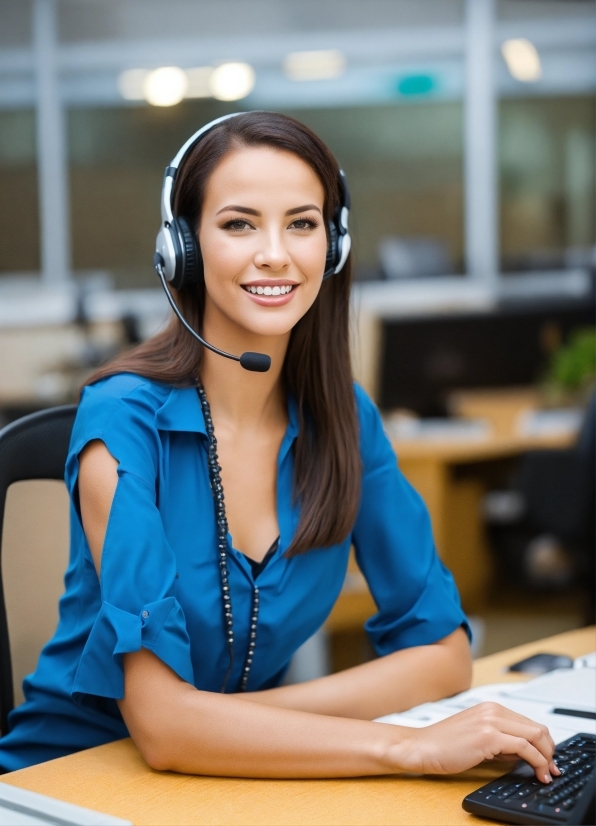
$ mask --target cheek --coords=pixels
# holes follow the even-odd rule
[[[224,236],[216,239],[209,237],[200,245],[206,276],[215,276],[217,280],[224,281],[233,277],[246,266],[247,261],[252,256],[247,244],[239,244],[237,239],[230,239]]]
[[[308,239],[308,243],[297,244],[293,251],[293,257],[295,262],[306,277],[317,279],[321,277],[324,269],[327,251],[327,238],[324,232],[314,238]]]

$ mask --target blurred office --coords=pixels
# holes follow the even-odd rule
[[[0,425],[43,407],[75,402],[78,386],[94,366],[159,329],[169,312],[151,265],[164,167],[189,135],[213,117],[238,110],[273,109],[291,114],[313,128],[330,145],[346,172],[352,195],[351,224],[355,247],[354,364],[356,375],[381,408],[404,472],[428,502],[439,552],[453,571],[476,632],[475,654],[486,653],[587,623],[593,607],[594,522],[593,507],[595,327],[596,212],[596,1],[587,0],[198,0],[0,0]],[[67,550],[66,494],[57,483],[36,483],[38,496],[14,484],[4,526],[3,569],[9,614],[15,617],[11,640],[24,650],[22,672],[32,669],[35,653],[52,632]],[[296,670],[300,678],[370,657],[361,624],[376,609],[354,565],[324,634],[313,641]],[[31,577],[41,584],[39,599],[31,597]]]

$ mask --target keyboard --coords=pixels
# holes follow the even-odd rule
[[[533,769],[523,760],[511,772],[483,786],[466,797],[461,805],[467,812],[513,824],[595,824],[596,768],[596,736],[591,734],[577,734],[557,745],[554,760],[562,774],[550,784],[546,785],[537,780]]]

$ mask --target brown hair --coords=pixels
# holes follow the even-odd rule
[[[351,280],[351,261],[349,257],[341,272],[324,281],[317,299],[292,330],[283,370],[285,389],[297,400],[300,428],[294,451],[294,500],[300,504],[300,519],[296,534],[287,552],[289,556],[342,542],[353,528],[360,499],[361,465],[357,418],[349,350],[349,304]],[[322,183],[325,195],[324,213],[327,223],[339,201],[339,168],[333,155],[321,140],[305,126],[292,118],[278,113],[251,112],[226,120],[211,130],[190,150],[178,173],[174,202],[174,214],[184,216],[197,231],[208,179],[220,160],[235,147],[264,145],[293,153],[310,165]],[[94,373],[85,384],[90,384],[117,373],[128,372],[180,387],[193,385],[201,365],[203,350],[174,316],[166,329],[134,349],[124,353]],[[184,317],[195,330],[201,331],[205,299],[205,283],[172,292]]]

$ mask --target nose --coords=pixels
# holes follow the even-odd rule
[[[262,236],[263,244],[256,253],[254,259],[255,266],[261,269],[266,269],[277,273],[288,268],[291,260],[283,238],[277,230],[273,229]]]

